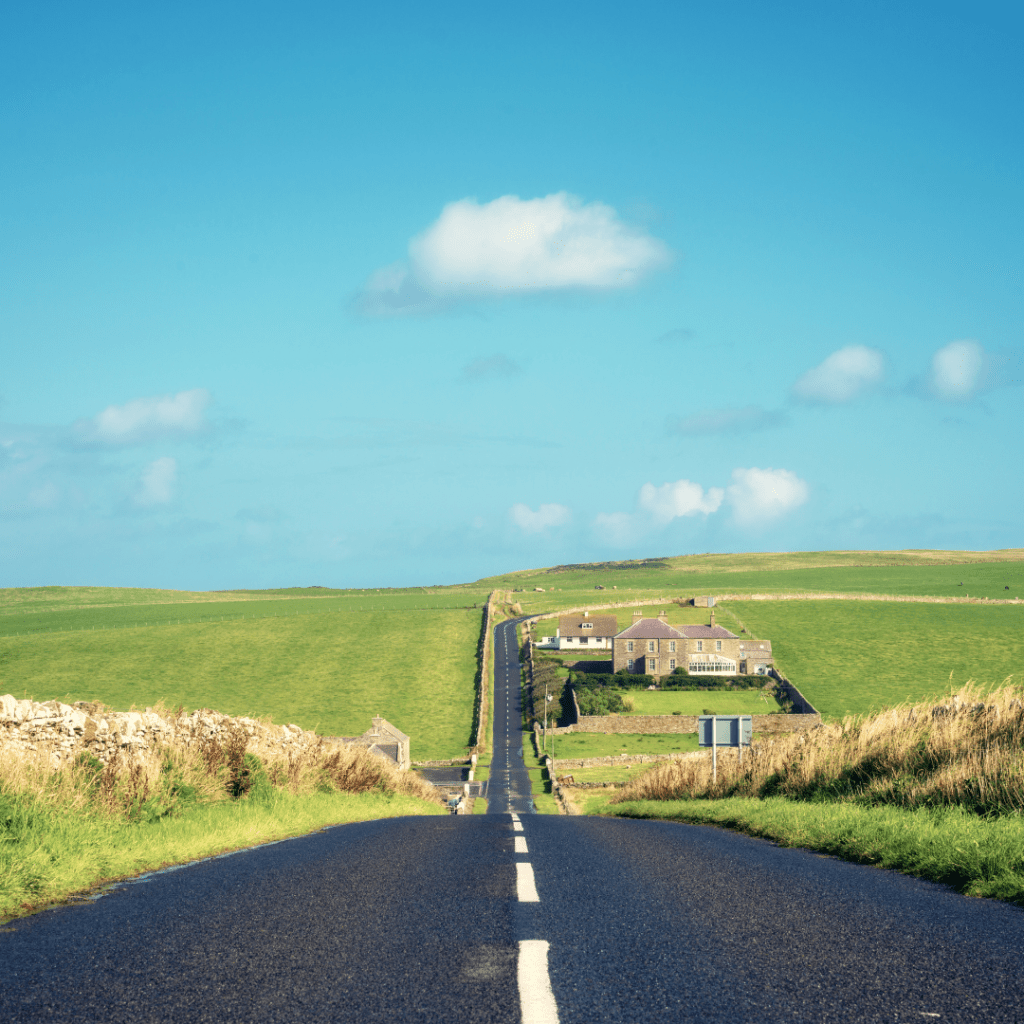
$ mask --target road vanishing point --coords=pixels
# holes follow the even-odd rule
[[[964,1022],[1024,1022],[1024,913],[1010,905],[962,897],[944,887],[711,828],[668,823],[534,814],[523,758],[520,671],[514,622],[496,626],[494,746],[487,815],[405,818],[350,824],[139,878],[82,905],[54,908],[0,928],[0,1022],[403,1022],[565,1024],[673,1022]]]

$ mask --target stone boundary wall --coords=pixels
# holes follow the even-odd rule
[[[487,747],[486,722],[491,671],[490,667],[493,623],[493,603],[496,591],[492,591],[489,595],[484,609],[481,636],[478,647],[478,667],[476,681],[476,711],[472,749],[476,753],[482,753]]]
[[[769,594],[729,594],[715,595],[716,601],[765,601],[820,600],[877,601],[881,602],[912,603],[999,604],[1020,604],[1024,599],[1018,597],[1012,598],[975,598],[954,596],[948,597],[916,595],[899,595],[808,592],[804,593]]]
[[[772,667],[769,673],[775,679],[786,696],[792,701],[795,715],[817,715],[820,721],[820,715],[794,684],[786,677],[779,672],[776,668]]]
[[[606,716],[580,716],[574,725],[549,729],[549,734],[553,736],[576,733],[623,734],[673,734],[696,733],[698,726],[698,716],[681,715],[677,716],[610,715]],[[769,714],[752,716],[753,732],[772,734],[806,731],[822,723],[820,713],[806,714]]]
[[[226,738],[233,730],[242,729],[250,743],[250,750],[262,757],[288,757],[319,743],[343,742],[333,738],[321,737],[296,725],[277,726],[247,717],[232,717],[205,709],[188,714],[159,713],[150,708],[143,711],[116,712],[97,702],[78,702],[69,706],[56,701],[40,703],[3,694],[0,698],[0,753],[29,758],[46,758],[54,769],[85,751],[105,764],[116,755],[120,758],[144,755],[169,743],[177,743],[189,746]]]
[[[693,751],[664,754],[620,755],[601,756],[586,758],[559,758],[555,763],[554,771],[558,772],[573,768],[577,769],[599,767],[609,767],[656,763],[667,760],[680,760],[703,756],[703,751],[691,752]]]
[[[677,598],[656,598],[649,600],[636,600],[596,605],[584,605],[559,609],[549,612],[535,614],[522,619],[524,626],[532,626],[540,620],[550,618],[587,611],[601,611],[609,609],[632,607],[647,607],[659,605],[666,605],[676,603]]]

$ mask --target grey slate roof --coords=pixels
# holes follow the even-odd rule
[[[617,634],[615,638],[634,639],[685,639],[685,635],[662,620],[655,618],[643,618],[633,624]]]
[[[721,626],[712,626],[700,624],[685,625],[681,628],[684,636],[690,639],[737,639],[737,636]]]
[[[559,632],[562,637],[579,637],[583,636],[612,637],[617,633],[617,618],[613,615],[602,615],[584,618],[581,612],[570,615],[559,616]],[[583,628],[582,623],[592,623],[592,628]]]

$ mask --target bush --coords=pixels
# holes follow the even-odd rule
[[[606,688],[596,690],[579,690],[576,695],[581,715],[601,716],[624,711],[625,707],[622,697],[618,693]]]

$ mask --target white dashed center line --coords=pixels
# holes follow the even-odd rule
[[[532,864],[520,862],[515,864],[517,875],[517,894],[520,902],[540,902],[536,887]]]
[[[528,852],[525,836],[514,836],[514,853],[518,853],[527,854]]]
[[[556,1004],[551,987],[548,966],[549,942],[541,940],[524,940],[519,943],[518,983],[523,1024],[558,1024],[559,1018]]]

